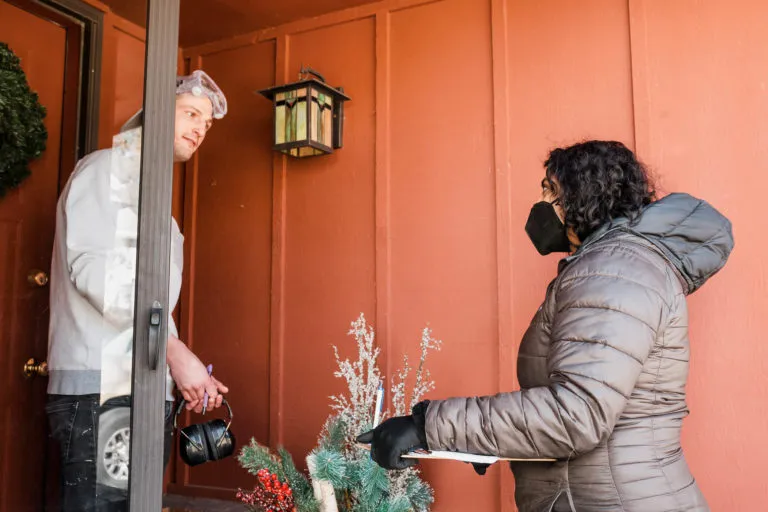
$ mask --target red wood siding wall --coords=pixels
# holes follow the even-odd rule
[[[515,389],[515,349],[555,270],[556,258],[539,257],[524,234],[525,219],[538,191],[547,149],[587,138],[616,138],[635,148],[660,178],[663,191],[686,191],[706,198],[732,218],[738,246],[725,270],[691,299],[693,361],[689,389],[690,417],[684,425],[685,453],[714,510],[745,510],[768,497],[758,464],[768,456],[768,416],[759,397],[766,380],[768,352],[761,336],[768,330],[765,249],[761,225],[768,156],[768,37],[764,28],[768,4],[759,1],[541,0],[389,0],[185,50],[191,66],[207,70],[227,93],[231,113],[211,131],[195,162],[187,168],[185,214],[188,258],[187,295],[182,311],[185,337],[231,387],[238,439],[284,444],[299,460],[312,448],[327,411],[328,396],[343,389],[335,378],[331,343],[352,354],[347,325],[362,310],[377,328],[385,368],[396,368],[404,351],[414,356],[420,329],[428,322],[445,347],[431,359],[437,397]],[[346,110],[345,147],[332,156],[297,162],[272,155],[271,105],[253,91],[294,80],[302,63],[313,67],[353,97]],[[462,464],[428,464],[424,472],[437,490],[437,510],[513,510],[513,479],[506,468],[494,468],[482,479]],[[221,464],[176,470],[174,491],[225,497],[252,480],[231,459]]]

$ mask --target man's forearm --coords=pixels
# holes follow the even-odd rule
[[[173,366],[173,362],[175,362],[179,353],[180,349],[186,349],[186,346],[175,336],[169,334],[168,336],[166,354],[166,361],[169,366]]]

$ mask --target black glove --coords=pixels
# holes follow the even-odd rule
[[[428,449],[425,428],[425,414],[429,401],[418,403],[413,409],[412,415],[391,418],[383,422],[373,430],[364,433],[357,437],[357,441],[361,443],[371,443],[371,458],[382,467],[389,470],[394,469],[404,469],[418,463],[417,459],[403,459],[403,455],[415,449]]]

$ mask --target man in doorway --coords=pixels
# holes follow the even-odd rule
[[[117,411],[129,419],[136,233],[138,206],[138,163],[140,154],[141,116],[140,111],[124,125],[112,148],[91,153],[78,163],[58,201],[51,275],[50,319],[48,360],[49,378],[47,411],[52,436],[61,446],[61,502],[63,511],[113,511],[126,509],[129,432],[124,422],[119,429],[99,433],[99,423],[115,424]],[[165,411],[165,465],[169,459],[173,427],[173,388],[175,384],[186,402],[187,409],[201,412],[205,401],[209,410],[218,408],[228,390],[178,337],[178,332],[169,311],[168,323],[166,404]],[[223,118],[227,111],[226,98],[210,76],[199,70],[187,76],[178,77],[176,90],[174,162],[187,162],[201,145],[214,120]],[[174,218],[172,228],[169,309],[173,311],[180,295],[183,259],[183,238]],[[131,158],[126,156],[126,141],[135,141]]]

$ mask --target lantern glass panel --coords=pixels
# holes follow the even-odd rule
[[[318,135],[322,133],[322,129],[319,125],[322,121],[322,116],[319,115],[320,113],[318,106],[317,99],[317,91],[313,90],[312,93],[313,96],[311,104],[311,122],[310,137],[312,141],[318,141]]]
[[[294,141],[305,141],[307,138],[307,104],[305,100],[299,100],[293,110],[293,118],[292,122],[295,127],[295,136]]]
[[[300,148],[299,149],[299,155],[300,157],[313,156],[316,154],[316,150],[313,148],[309,146],[305,146]]]
[[[286,142],[287,123],[287,119],[290,113],[289,109],[286,105],[284,99],[280,102],[276,101],[275,112],[275,144],[282,144]],[[286,96],[283,94],[279,94],[278,97],[281,96]]]
[[[310,138],[311,140],[329,148],[332,146],[333,138],[333,96],[312,89],[312,100],[311,119]]]
[[[275,94],[275,144],[281,144],[307,140],[307,123],[306,116],[307,112],[306,95],[306,89],[296,91],[288,91],[281,93]]]

